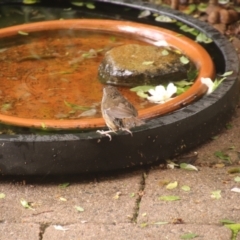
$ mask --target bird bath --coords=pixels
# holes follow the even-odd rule
[[[145,124],[132,130],[133,136],[121,131],[112,137],[112,142],[107,137],[96,134],[96,128],[103,127],[105,123],[101,117],[96,118],[51,120],[40,118],[29,118],[10,116],[0,113],[0,119],[3,123],[1,127],[3,134],[0,135],[0,170],[2,174],[10,175],[73,174],[120,169],[158,162],[177,155],[205,141],[222,129],[233,112],[238,99],[239,85],[238,79],[239,69],[237,55],[232,46],[223,36],[206,24],[172,10],[141,3],[137,4],[123,1],[96,1],[94,10],[90,10],[67,3],[57,8],[50,8],[44,3],[37,7],[32,4],[31,8],[48,16],[51,16],[51,21],[44,21],[16,26],[0,29],[0,37],[10,37],[19,33],[19,38],[23,39],[40,30],[67,29],[77,29],[108,30],[111,34],[117,32],[128,37],[138,36],[137,38],[146,42],[156,43],[162,35],[171,44],[182,50],[199,68],[199,75],[193,86],[183,94],[164,104],[139,110],[139,117],[147,119]],[[138,19],[139,12],[144,9],[173,18],[196,29],[205,34],[214,41],[210,44],[199,44],[190,39],[190,35],[179,37],[179,33],[183,34],[176,25],[169,23],[159,23],[150,18]],[[229,71],[234,71],[212,94],[202,96],[207,89],[205,85],[201,83],[201,77],[207,77],[214,78],[214,67],[219,75]],[[25,11],[24,21],[29,20],[28,6],[22,4],[20,8]],[[59,15],[72,20],[52,20],[54,18],[59,19]],[[17,19],[14,24],[21,24],[24,19]],[[5,16],[5,27],[11,24]],[[18,62],[25,62],[23,55]],[[0,7],[6,11],[7,4]],[[34,71],[40,71],[36,65]],[[11,5],[18,9],[19,5]],[[26,75],[29,80],[29,71]],[[52,131],[48,129],[55,129],[58,131]],[[37,21],[34,17],[32,21]],[[99,18],[99,20],[89,20]]]

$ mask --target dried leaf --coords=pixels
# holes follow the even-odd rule
[[[228,172],[229,174],[240,173],[240,168],[239,168],[235,167],[237,168],[232,168],[228,170]]]
[[[168,185],[167,183],[166,189],[170,189],[169,190],[176,188],[178,186],[178,182],[176,181],[172,182],[171,181]]]
[[[59,197],[60,202],[61,201],[65,201],[66,203],[67,199],[63,197]]]
[[[146,223],[141,223],[140,226],[142,228],[146,227],[147,225],[148,227],[148,223],[144,222]]]
[[[240,176],[236,176],[234,179],[235,182],[240,182]]]
[[[180,200],[180,197],[178,196],[170,195],[168,196],[162,196],[158,198],[159,200],[166,201],[175,201]]]
[[[212,39],[206,36],[204,33],[201,32],[197,35],[196,40],[198,42],[202,42],[207,44],[212,42]]]
[[[235,187],[230,190],[237,193],[240,193],[240,188]]]
[[[54,227],[56,230],[65,231],[69,230],[69,228],[66,228],[60,225],[54,225]]]
[[[187,233],[183,235],[182,234],[181,239],[192,239],[198,237],[198,235],[194,233]]]
[[[85,209],[80,206],[75,206],[76,210],[79,212],[83,212],[84,210]]]
[[[131,198],[135,197],[135,193],[131,193],[130,196]]]

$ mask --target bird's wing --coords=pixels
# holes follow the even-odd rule
[[[135,108],[130,104],[125,105],[127,104],[120,103],[118,106],[111,107],[107,109],[106,108],[106,112],[110,117],[114,118],[118,118],[120,119],[133,117],[137,116],[137,112]]]

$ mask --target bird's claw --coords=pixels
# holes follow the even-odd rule
[[[104,135],[108,137],[109,137],[109,141],[113,140],[112,139],[111,135],[108,133],[115,132],[111,130],[107,131],[101,130],[97,130],[96,132],[102,135]]]

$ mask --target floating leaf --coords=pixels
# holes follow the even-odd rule
[[[230,190],[237,193],[240,193],[240,188],[235,187]]]
[[[180,28],[180,30],[185,31],[183,32],[188,32],[195,36],[198,36],[196,35],[200,32],[198,31],[194,28],[190,27],[186,25],[182,25]]]
[[[184,12],[184,13],[189,15],[190,14],[194,12],[197,8],[196,4],[190,4],[190,6],[189,4],[183,12]]]
[[[140,91],[147,92],[151,89],[154,89],[155,87],[156,86],[148,85],[144,85],[142,86],[138,86],[130,89],[130,91],[136,92]]]
[[[4,199],[6,195],[4,193],[0,193],[0,199]]]
[[[142,10],[138,16],[138,18],[144,18],[152,14],[151,13],[149,10],[144,10],[143,12]]]
[[[182,169],[193,171],[198,171],[198,169],[194,166],[190,164],[185,163],[181,163],[180,166],[181,170]]]
[[[194,233],[187,233],[183,235],[179,238],[184,239],[192,239],[198,237],[198,235]]]
[[[39,2],[39,0],[23,0],[23,3],[26,4],[34,4]]]
[[[84,210],[85,209],[80,206],[75,206],[76,210],[79,212],[83,212]]]
[[[174,82],[174,83],[177,87],[181,87],[190,86],[194,83],[189,81],[183,80],[179,81]]]
[[[149,95],[142,91],[140,91],[136,92],[137,95],[142,98],[146,98],[150,96]]]
[[[30,34],[29,33],[22,31],[18,31],[18,34],[26,36]]]
[[[62,183],[64,184],[59,184],[59,187],[63,189],[67,188],[70,184],[71,183]]]
[[[225,161],[227,161],[231,162],[229,155],[221,151],[216,151],[214,154],[215,156]]]
[[[190,63],[189,62],[189,59],[187,57],[183,56],[181,56],[180,59],[181,63],[186,64]]]
[[[71,4],[79,7],[81,7],[85,4],[82,2],[72,2],[71,0]]]
[[[168,185],[167,183],[166,189],[170,189],[169,190],[176,188],[178,186],[178,182],[176,181],[172,182],[171,181]]]
[[[170,195],[168,196],[162,196],[158,198],[159,200],[166,201],[175,201],[180,200],[180,197],[178,196]]]
[[[225,219],[219,221],[222,223],[225,224],[235,224],[235,222],[231,220]]]
[[[211,195],[211,198],[216,199],[220,199],[221,197],[221,190],[215,190],[217,191],[213,191]]]
[[[160,53],[164,56],[170,55],[169,54],[169,52],[165,49]]]
[[[146,61],[142,62],[142,65],[144,65],[148,66],[153,64],[155,62],[153,61]]]
[[[24,208],[34,210],[30,205],[31,204],[27,201],[23,199],[21,199],[20,202],[21,204]]]
[[[176,22],[176,20],[171,18],[167,16],[161,15],[157,16],[155,19],[155,21],[160,22],[164,22],[171,23]]]
[[[212,39],[206,36],[204,33],[201,32],[197,35],[196,40],[198,42],[202,42],[207,44],[212,42]]]
[[[240,176],[236,176],[234,179],[235,182],[240,182]]]
[[[190,191],[190,187],[186,185],[184,185],[180,188],[184,191]]]
[[[200,5],[199,3],[197,7],[198,11],[203,12],[205,13],[206,11],[207,6],[208,8],[208,4],[206,3],[200,3]]]

